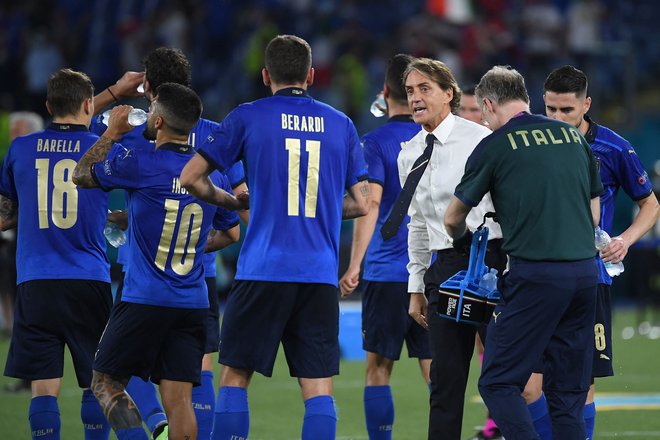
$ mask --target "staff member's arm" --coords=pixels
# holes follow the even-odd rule
[[[450,204],[445,212],[444,223],[447,232],[454,241],[458,240],[469,233],[466,221],[467,216],[472,209],[473,208],[463,202],[455,196],[452,196]]]

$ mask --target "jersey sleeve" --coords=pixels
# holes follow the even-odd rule
[[[239,185],[246,181],[244,167],[242,161],[238,161],[228,169],[226,170],[225,175],[228,178],[231,188],[234,188]]]
[[[93,117],[90,124],[90,131],[98,136],[102,136],[108,127],[102,122],[103,118],[102,114],[98,114]]]
[[[486,141],[482,140],[473,151],[467,160],[464,175],[455,190],[454,195],[464,203],[471,207],[476,207],[480,202],[485,194],[490,191],[494,173],[495,161],[486,159],[485,151]]]
[[[376,141],[369,137],[363,137],[362,142],[364,157],[367,167],[370,183],[376,183],[382,186],[384,186],[386,178],[385,166],[381,148]]]
[[[222,171],[227,169],[239,160],[242,154],[245,134],[245,127],[240,115],[240,106],[230,113],[218,126],[213,129],[200,146],[197,151],[201,155],[215,168]]]
[[[359,182],[368,178],[367,169],[362,149],[356,129],[352,122],[348,120],[348,133],[349,157],[345,187],[350,188]]]
[[[213,220],[213,228],[220,231],[225,231],[231,229],[239,223],[238,214],[234,211],[230,211],[220,207],[218,207],[215,212]],[[213,183],[220,188],[232,194],[232,190],[229,179],[218,171],[215,171],[209,175]]]
[[[10,199],[16,201],[18,199],[14,180],[12,167],[13,159],[13,151],[15,147],[11,148],[15,145],[12,143],[2,163],[2,166],[0,172],[0,194],[1,194]]]
[[[620,150],[617,162],[617,178],[626,194],[634,201],[638,201],[647,197],[653,192],[653,187],[648,175],[640,161],[639,157],[630,145],[627,150]]]
[[[105,159],[92,165],[93,174],[94,178],[101,188],[105,190],[118,189],[134,189],[139,187],[139,151],[127,149],[122,144],[115,144],[108,153]]]

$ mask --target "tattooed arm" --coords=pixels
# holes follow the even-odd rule
[[[4,231],[16,227],[17,224],[18,210],[17,211],[18,206],[17,202],[8,198],[3,195],[0,195],[0,230]]]
[[[370,190],[368,180],[363,180],[352,186],[348,189],[347,194],[343,199],[342,215],[342,219],[349,219],[363,216],[367,214],[369,210],[369,200]]]
[[[73,182],[78,186],[84,188],[93,188],[99,186],[93,178],[91,169],[92,165],[103,160],[116,141],[133,128],[127,121],[129,112],[133,107],[126,105],[121,105],[113,108],[108,124],[108,128],[103,135],[97,141],[83,156],[79,161],[76,166],[73,173]]]

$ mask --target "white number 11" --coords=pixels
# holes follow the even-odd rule
[[[300,172],[301,144],[301,139],[286,138],[286,142],[285,146],[288,153],[288,216],[299,216]],[[305,197],[305,217],[316,218],[316,211],[318,194],[320,151],[320,141],[310,140],[305,140],[305,149],[308,154],[308,161]]]

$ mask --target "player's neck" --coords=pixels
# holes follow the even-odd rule
[[[280,90],[288,88],[299,88],[305,90],[307,90],[307,83],[285,84],[279,84],[271,83],[270,86],[271,91],[273,95],[274,95]]]
[[[174,135],[169,133],[165,133],[161,130],[158,130],[156,137],[156,149],[158,149],[161,145],[171,143],[182,144],[187,145],[189,136]]]
[[[69,116],[53,117],[52,122],[58,124],[82,125],[83,125],[89,128],[90,123],[90,119],[85,116],[79,116],[67,115]]]
[[[399,115],[410,115],[411,112],[407,104],[402,104],[396,101],[392,100],[387,100],[387,112],[388,118]]]

